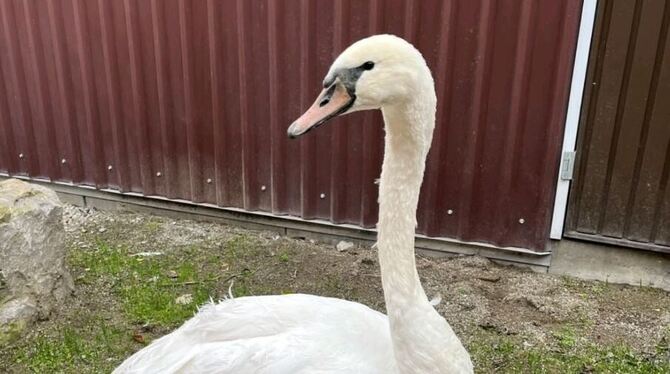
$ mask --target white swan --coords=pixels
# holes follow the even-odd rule
[[[421,54],[409,43],[392,35],[377,35],[355,42],[335,60],[324,81],[324,89],[311,108],[289,127],[288,136],[296,137],[339,115],[365,109],[382,109],[386,131],[384,159],[380,183],[378,237],[379,261],[388,317],[363,305],[343,300],[301,294],[234,298],[203,307],[196,316],[172,333],[159,339],[126,360],[114,373],[449,373],[472,373],[473,369],[470,357],[449,325],[434,309],[422,288],[415,265],[414,248],[415,216],[426,156],[430,146],[435,119],[436,98],[432,76]]]

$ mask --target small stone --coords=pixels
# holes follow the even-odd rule
[[[185,305],[189,304],[193,302],[193,296],[190,294],[185,294],[176,298],[175,301],[176,304]]]
[[[478,324],[478,326],[484,330],[489,331],[496,331],[499,329],[494,324],[489,321],[485,321],[483,322]]]
[[[99,233],[103,233],[106,232],[106,228],[103,227],[98,230]]]
[[[166,274],[167,277],[172,278],[176,278],[178,277],[178,273],[174,270],[169,270]]]
[[[139,343],[145,343],[145,339],[144,336],[137,331],[135,331],[132,336],[135,341]]]
[[[501,278],[500,276],[489,274],[483,274],[483,275],[476,277],[479,279],[485,281],[494,283],[498,282]]]
[[[146,323],[141,326],[140,331],[145,332],[150,332],[154,330],[156,326],[150,323]]]
[[[337,244],[336,249],[341,252],[346,251],[354,247],[354,243],[346,241],[341,241]]]

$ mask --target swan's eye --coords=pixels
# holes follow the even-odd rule
[[[361,67],[365,70],[369,70],[373,69],[375,65],[374,62],[370,61],[366,61]]]

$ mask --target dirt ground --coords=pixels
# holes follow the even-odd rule
[[[142,214],[116,214],[68,206],[65,215],[69,249],[68,261],[75,280],[76,290],[70,302],[47,320],[41,322],[20,341],[8,347],[0,347],[0,372],[20,373],[27,372],[108,372],[130,354],[180,325],[203,303],[223,297],[230,288],[235,296],[285,293],[308,293],[355,300],[383,312],[384,308],[376,250],[358,246],[341,252],[331,246],[218,224],[179,220]],[[423,284],[429,297],[440,295],[443,301],[435,308],[447,319],[471,353],[478,372],[590,373],[595,372],[670,373],[670,294],[661,290],[583,281],[499,265],[479,257],[421,258],[416,261]]]

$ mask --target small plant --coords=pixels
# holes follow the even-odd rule
[[[246,254],[253,245],[252,241],[248,236],[243,234],[240,234],[227,241],[224,245],[224,250],[227,258],[231,263],[241,258]]]
[[[564,349],[570,349],[576,346],[577,341],[577,337],[573,329],[566,327],[557,332],[553,334],[557,341],[560,347]]]
[[[160,230],[162,226],[162,222],[159,220],[154,218],[149,220],[144,223],[144,228],[148,235],[156,235]]]

